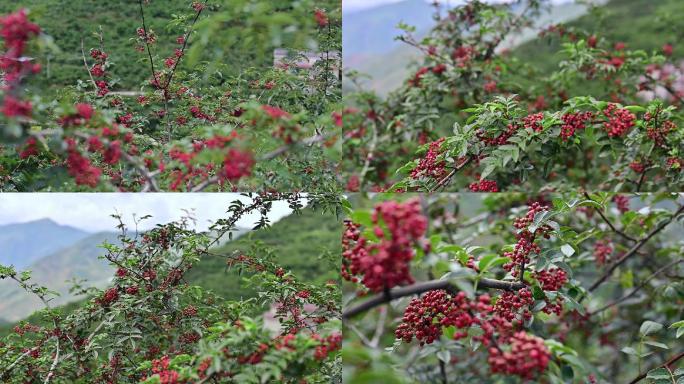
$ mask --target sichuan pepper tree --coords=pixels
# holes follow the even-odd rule
[[[334,173],[339,155],[338,133],[341,129],[339,71],[340,33],[339,4],[307,1],[292,5],[251,0],[243,2],[245,11],[234,15],[219,2],[193,2],[187,14],[175,16],[164,33],[152,30],[145,22],[147,2],[131,5],[139,9],[139,27],[131,33],[131,49],[139,51],[139,70],[149,75],[138,91],[121,90],[118,86],[116,58],[108,53],[106,31],[96,31],[99,44],[90,48],[81,44],[82,82],[63,88],[52,97],[30,78],[40,71],[48,39],[30,19],[30,13],[23,9],[2,17],[0,34],[4,41],[4,52],[1,58],[3,78],[2,136],[0,171],[3,190],[195,191],[276,189],[283,190],[335,190],[338,184]],[[209,43],[235,49],[234,57],[257,56],[254,52],[245,52],[244,41],[253,41],[250,50],[272,58],[267,67],[235,67],[235,62],[225,63]],[[228,40],[214,32],[225,23],[237,22],[233,16],[249,24],[239,29],[245,39],[231,35]],[[283,58],[273,62],[273,41],[292,44]],[[172,39],[174,48],[165,52],[156,47],[160,39]],[[263,25],[272,26],[272,35],[264,36]]]
[[[15,326],[13,333],[0,340],[0,378],[3,383],[43,382],[48,383],[286,383],[322,383],[339,382],[341,367],[339,352],[342,339],[340,331],[339,281],[319,283],[305,282],[277,263],[277,250],[256,243],[245,253],[217,254],[214,247],[221,238],[232,233],[238,220],[248,214],[258,214],[256,229],[268,226],[268,215],[274,202],[286,200],[297,213],[303,206],[305,197],[309,206],[324,209],[339,210],[341,204],[334,196],[285,194],[252,195],[252,202],[234,201],[225,218],[216,221],[208,232],[200,233],[190,229],[188,218],[139,233],[119,224],[121,232],[117,244],[104,243],[104,257],[115,270],[111,286],[103,290],[79,288],[89,298],[69,312],[50,306],[51,291],[31,282],[30,272],[17,273],[12,266],[0,266],[0,278],[14,280],[30,294],[35,295],[45,303],[41,323],[23,322]],[[217,257],[225,260],[227,268],[240,268],[246,283],[259,292],[254,298],[228,301],[200,287],[188,284],[184,276],[200,258]],[[276,330],[264,328],[263,314],[272,305],[279,324]]]
[[[677,88],[677,59],[668,30],[664,29],[662,41],[654,41],[651,50],[631,49],[629,45],[601,33],[601,8],[591,8],[589,15],[591,29],[570,25],[544,25],[539,19],[548,1],[517,1],[510,4],[488,4],[478,1],[471,1],[463,5],[435,12],[435,26],[424,38],[417,38],[411,27],[404,25],[405,33],[397,38],[421,52],[420,67],[383,100],[359,86],[358,91],[347,94],[344,127],[344,154],[348,191],[403,189],[419,191],[450,190],[490,191],[507,190],[573,189],[577,186],[628,191],[678,190],[682,185],[682,135],[680,110],[667,108],[681,106],[683,90]],[[508,42],[514,37],[531,31],[540,33],[538,47],[548,40],[558,51],[544,67],[522,53],[534,53],[528,49],[517,55]],[[589,110],[606,121],[612,118],[627,120],[631,115],[613,116],[628,106],[634,116],[634,124],[608,135],[592,128],[588,138],[583,131],[588,103],[594,106]],[[512,135],[525,131],[531,136],[544,128],[541,134],[560,145],[520,145]],[[669,120],[644,120],[646,110],[669,110]],[[640,163],[646,171],[642,182],[632,172],[631,163]],[[666,18],[653,18],[652,22],[665,28],[668,22]],[[511,106],[517,111],[505,116],[501,104]],[[659,131],[652,137],[646,139],[647,131]],[[356,83],[358,74],[350,73],[350,79]],[[629,137],[639,138],[639,145],[634,145]],[[492,156],[498,148],[508,153]]]
[[[370,200],[351,200],[359,208],[350,213],[343,236],[343,276],[348,282],[343,313],[345,346],[343,352],[345,382],[360,383],[380,379],[387,383],[438,382],[514,383],[519,382],[558,383],[675,382],[682,374],[684,351],[681,347],[683,288],[682,283],[684,199],[679,194],[615,195],[607,193],[528,196],[512,194],[447,194],[398,197],[383,193]]]

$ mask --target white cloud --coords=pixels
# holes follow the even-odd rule
[[[197,194],[163,193],[136,194],[130,193],[0,193],[0,224],[19,223],[48,218],[60,224],[67,225],[91,232],[108,231],[115,231],[117,222],[111,215],[118,212],[131,229],[134,224],[133,216],[139,217],[146,215],[154,216],[144,221],[138,228],[142,230],[148,229],[160,223],[166,223],[176,220],[185,215],[184,210],[193,210],[197,223],[196,230],[206,230],[211,222],[219,218],[228,217],[227,210],[230,203],[238,198],[246,202],[250,199],[235,193],[201,193]],[[272,223],[291,212],[285,202],[277,202],[273,207],[270,216]],[[251,215],[243,218],[237,225],[250,227],[259,216]]]

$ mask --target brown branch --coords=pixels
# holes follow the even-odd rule
[[[604,311],[608,309],[621,303],[634,295],[639,291],[644,288],[647,284],[659,274],[684,261],[683,259],[677,259],[660,268],[654,272],[649,276],[638,286],[629,293],[614,301],[588,314],[588,316],[592,316],[596,314]]]
[[[469,157],[467,160],[452,170],[448,175],[438,182],[438,183],[433,190],[434,191],[444,186],[457,172],[461,170],[472,161],[472,157]]]
[[[684,352],[680,352],[679,354],[674,356],[668,360],[664,363],[658,366],[645,371],[646,372],[642,373],[634,379],[633,380],[628,383],[630,384],[634,384],[640,381],[645,378],[650,370],[656,369],[662,367],[667,367],[684,357]]]
[[[143,26],[144,35],[144,41],[147,51],[150,63],[152,73],[152,77],[155,82],[157,81],[157,77],[153,59],[150,46],[148,42],[148,34],[145,19],[143,7],[143,0],[139,0],[140,12],[141,17]]]
[[[95,92],[97,92],[97,85],[93,77],[89,67],[87,63],[84,47],[84,42],[82,37],[81,40],[81,47],[83,62],[86,70],[88,74],[95,89]]]
[[[385,293],[380,293],[363,302],[344,311],[342,315],[343,319],[348,319],[373,308],[390,302],[396,299],[407,296],[418,295],[425,292],[442,289],[453,290],[455,286],[448,280],[434,280],[402,287],[396,288],[389,290]],[[497,280],[484,278],[477,283],[477,288],[497,289],[511,291],[518,291],[527,285],[517,282]]]
[[[637,239],[627,234],[622,231],[617,229],[607,217],[603,214],[602,210],[596,209],[595,210],[600,216],[603,220],[610,228],[612,231],[626,239],[627,239],[636,243]],[[594,201],[589,195],[587,192],[584,192],[585,197],[589,200]]]
[[[591,285],[588,291],[591,292],[600,286],[607,278],[611,276],[615,269],[624,263],[628,259],[639,251],[640,248],[654,236],[661,231],[677,217],[684,212],[684,205],[682,205],[670,218],[662,222],[648,234],[640,240],[622,257],[612,264],[604,274]]]

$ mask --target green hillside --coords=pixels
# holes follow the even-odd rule
[[[299,215],[292,215],[284,218],[268,228],[254,231],[224,245],[212,252],[219,254],[231,254],[235,251],[248,251],[254,243],[259,241],[277,250],[275,260],[284,267],[290,268],[297,277],[303,281],[323,281],[339,278],[339,262],[330,262],[318,257],[330,253],[336,256],[340,255],[341,220],[332,215],[306,209]],[[243,284],[237,270],[228,270],[224,258],[207,258],[200,261],[186,276],[187,281],[213,291],[227,299],[234,299],[254,295],[252,291]],[[0,336],[6,335],[14,325],[0,323]],[[65,313],[79,306],[82,302],[74,302],[62,307]],[[32,315],[25,320],[33,323],[40,322],[40,316]],[[15,293],[18,297],[27,298],[28,294]]]
[[[59,293],[59,297],[53,298],[52,305],[62,305],[74,300],[74,296],[70,292],[72,279],[86,280],[85,285],[101,288],[107,286],[114,270],[98,257],[106,252],[99,246],[105,241],[116,243],[116,233],[98,233],[70,245],[52,254],[37,260],[25,268],[21,268],[32,271],[32,281]],[[17,321],[43,307],[42,303],[36,296],[26,294],[13,280],[0,280],[0,318],[10,321]]]
[[[253,231],[232,242],[226,244],[212,252],[229,255],[237,251],[248,253],[254,242],[261,242],[277,251],[275,261],[285,268],[289,268],[303,281],[319,282],[339,278],[339,266],[318,257],[329,252],[340,255],[341,221],[331,215],[304,209],[300,215],[292,215],[284,218],[269,228]],[[254,294],[250,290],[243,286],[237,270],[227,270],[225,259],[217,258],[207,258],[199,262],[186,276],[188,281],[211,290],[228,299],[236,299],[242,296]]]
[[[642,49],[649,53],[660,50],[665,43],[670,43],[674,45],[673,58],[684,58],[684,48],[679,44],[684,30],[684,22],[681,18],[674,15],[684,15],[684,3],[680,0],[610,0],[605,7],[597,8],[594,13],[590,13],[566,24],[569,27],[573,27],[592,32],[600,38],[606,38],[612,41],[625,43],[629,49]],[[559,42],[557,38],[543,38],[530,41],[518,47],[511,53],[522,62],[531,63],[542,74],[547,74],[558,68],[558,64],[563,58],[557,55],[559,48]],[[573,96],[590,93],[592,88],[591,81],[577,83],[575,88],[569,90],[568,95]],[[525,86],[539,77],[522,73],[519,80]]]
[[[136,31],[141,25],[137,0],[112,0],[108,1],[92,0],[23,0],[19,2],[7,1],[0,2],[0,13],[7,13],[20,8],[28,8],[32,18],[42,29],[44,33],[52,37],[60,51],[51,53],[49,61],[42,63],[44,70],[36,77],[35,82],[56,87],[67,85],[75,85],[79,79],[86,80],[88,75],[84,67],[80,44],[83,37],[86,54],[89,48],[99,48],[99,38],[94,34],[102,26],[105,47],[111,60],[115,65],[113,72],[121,79],[120,89],[135,89],[150,73],[146,71],[141,71],[142,66],[131,64],[147,58],[135,49],[135,43],[131,39],[136,36]],[[165,0],[163,1],[151,1],[146,7],[146,25],[158,34],[158,41],[154,49],[161,55],[169,56],[176,46],[175,38],[178,34],[165,30],[172,15],[187,12],[190,1],[184,0]]]
[[[568,26],[592,31],[599,36],[615,41],[625,42],[630,49],[643,49],[647,51],[660,50],[663,44],[671,42],[674,46],[674,57],[684,57],[684,50],[679,43],[684,35],[684,20],[675,16],[684,14],[684,2],[679,0],[609,0],[605,6],[598,7],[594,13],[588,13],[564,24]],[[368,87],[383,95],[398,87],[406,78],[410,72],[412,63],[421,57],[414,48],[407,46],[401,46],[382,56],[365,56],[363,60],[354,64],[354,68],[373,77],[366,83]],[[558,64],[563,58],[557,55],[559,44],[558,38],[535,38],[518,46],[510,52],[523,63],[529,63],[538,72],[532,73],[522,73],[517,82],[524,85],[538,81],[539,75],[547,74],[558,68]],[[554,21],[572,19],[579,11],[578,6],[572,4],[560,5],[549,15],[543,17],[542,25],[547,25]],[[591,84],[578,84],[577,89],[585,93]]]

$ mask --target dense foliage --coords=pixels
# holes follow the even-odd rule
[[[338,184],[335,173],[340,150],[337,140],[341,129],[341,91],[339,83],[341,27],[339,3],[304,1],[295,3],[246,0],[226,6],[220,2],[193,2],[169,21],[166,30],[155,30],[145,23],[153,5],[143,1],[126,6],[137,10],[137,29],[130,30],[131,50],[138,50],[139,60],[124,65],[146,74],[138,92],[120,88],[118,69],[123,63],[109,51],[106,31],[95,30],[97,45],[78,49],[82,63],[79,83],[48,92],[39,79],[30,80],[43,71],[42,58],[53,44],[41,28],[30,20],[31,14],[23,9],[2,18],[0,34],[4,40],[3,69],[2,145],[0,149],[0,175],[4,191],[51,190],[151,191],[168,190],[180,191],[273,189],[284,190],[336,190]],[[74,55],[73,39],[67,38],[67,46]],[[287,49],[279,57],[274,47]],[[222,59],[231,54],[235,61]]]
[[[278,263],[277,251],[257,242],[246,252],[218,253],[214,247],[221,237],[230,235],[240,217],[250,213],[258,213],[257,230],[267,227],[269,212],[274,201],[286,200],[297,213],[303,208],[303,196],[296,194],[264,194],[252,196],[252,203],[233,202],[225,219],[217,220],[206,234],[188,230],[188,219],[160,226],[142,234],[119,225],[121,245],[104,244],[107,259],[116,269],[111,287],[104,290],[80,288],[90,299],[68,314],[50,306],[51,291],[31,282],[30,272],[18,273],[10,266],[0,268],[0,278],[14,280],[30,294],[38,296],[47,306],[40,314],[49,325],[23,323],[15,326],[13,333],[0,341],[0,376],[3,382],[104,383],[125,382],[170,383],[225,382],[230,383],[303,382],[322,383],[339,382],[341,371],[339,351],[341,344],[339,312],[340,293],[338,280],[329,280],[318,283],[303,281]],[[201,258],[220,258],[226,268],[239,269],[259,293],[252,298],[228,301],[198,286],[188,284],[184,277]],[[308,205],[316,209],[337,211],[342,208],[336,198],[323,195],[307,195]],[[265,328],[261,314],[272,305],[280,325],[276,329]]]
[[[680,336],[684,335],[682,269],[684,201],[681,194],[619,195],[604,193],[530,196],[512,194],[466,195],[447,194],[408,196],[398,201],[396,196],[380,194],[371,201],[357,201],[343,236],[343,277],[348,281],[344,303],[344,380],[350,383],[476,382],[481,383],[635,383],[644,379],[651,383],[679,383],[684,374]],[[463,214],[458,210],[479,205],[481,214]]]
[[[651,41],[651,49],[632,49],[628,44],[599,34],[602,8],[592,10],[581,27],[560,25],[542,26],[534,24],[547,2],[534,0],[502,5],[473,1],[447,11],[435,12],[436,26],[425,38],[417,39],[409,25],[399,39],[424,53],[422,65],[384,101],[364,90],[346,96],[351,107],[346,109],[344,156],[348,173],[347,188],[351,190],[454,190],[489,191],[572,190],[581,185],[591,189],[626,191],[680,190],[684,183],[682,173],[684,142],[679,108],[683,93],[675,48],[676,33],[668,28],[679,23],[663,17],[648,20],[662,29],[659,41]],[[530,29],[540,33],[539,43],[550,39],[557,47],[552,64],[538,69],[534,54],[512,54],[501,46],[512,36]]]

